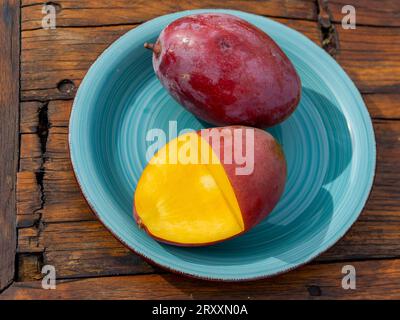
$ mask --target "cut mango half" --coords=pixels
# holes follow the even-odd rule
[[[171,141],[157,152],[146,167],[138,183],[134,196],[135,218],[139,225],[155,238],[168,243],[185,246],[210,244],[230,238],[243,232],[245,228],[240,208],[232,186],[223,166],[210,145],[197,132],[191,132],[182,135]]]

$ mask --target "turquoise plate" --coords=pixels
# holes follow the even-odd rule
[[[69,139],[72,162],[78,182],[89,204],[105,226],[129,248],[158,265],[183,274],[214,280],[246,280],[276,275],[306,263],[326,250],[341,238],[356,220],[363,208],[370,192],[374,176],[376,155],[374,133],[368,112],[356,87],[339,65],[324,51],[303,35],[273,20],[243,12],[227,10],[197,10],[176,13],[154,19],[128,32],[109,47],[90,68],[80,87],[75,99],[70,120]],[[133,196],[137,182],[146,164],[146,151],[151,143],[146,141],[146,133],[153,128],[168,130],[169,120],[177,120],[178,130],[186,128],[200,129],[206,126],[175,102],[157,81],[152,68],[151,53],[143,48],[143,42],[154,41],[165,26],[174,20],[185,15],[210,11],[230,13],[243,18],[267,32],[282,48],[294,64],[302,80],[302,98],[299,107],[290,118],[278,126],[268,129],[282,144],[288,162],[288,177],[285,192],[274,211],[251,231],[237,238],[212,246],[196,248],[185,248],[165,245],[155,241],[138,228],[132,216]]]

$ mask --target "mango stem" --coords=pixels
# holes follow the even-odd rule
[[[145,44],[144,42],[144,47],[147,49],[151,50],[155,53],[153,54],[159,55],[161,52],[161,46],[158,44],[150,43],[146,42]]]

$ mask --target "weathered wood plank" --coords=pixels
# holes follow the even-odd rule
[[[18,257],[18,270],[17,281],[33,281],[42,279],[43,275],[42,275],[41,271],[43,264],[42,260],[41,255],[35,254],[19,254]]]
[[[400,28],[369,27],[361,26],[354,30],[350,29],[346,30],[337,25],[336,31],[338,34],[340,45],[336,58],[340,65],[345,69],[361,91],[365,93],[400,93]]]
[[[108,25],[141,23],[150,19],[166,14],[184,10],[207,8],[220,8],[241,10],[261,15],[289,18],[316,20],[316,7],[312,0],[308,0],[304,1],[300,0],[263,0],[259,1],[251,0],[193,0],[187,1],[171,0],[161,1],[153,0],[131,1],[127,0],[107,1],[88,0],[84,1],[60,0],[56,4],[57,20],[56,18],[57,27],[84,26],[99,26]],[[23,1],[22,16],[22,30],[41,28],[41,22],[44,16],[41,11],[43,4],[32,1]]]
[[[25,171],[34,172],[39,171],[41,165],[42,159],[42,154],[40,140],[37,134],[21,134],[20,141],[21,145],[20,152],[20,166],[19,171]]]
[[[42,153],[38,136],[35,134],[21,134],[21,146],[27,146],[23,148],[21,148],[20,158],[23,159],[33,159],[40,158],[42,157]]]
[[[55,127],[68,127],[71,110],[73,101],[71,100],[53,100],[55,101],[50,101],[48,105],[48,118],[50,127],[54,128]]]
[[[379,299],[400,299],[400,260],[383,260],[350,263],[356,268],[356,290],[344,290],[341,285],[343,276],[342,269],[345,263],[336,263],[320,265],[309,265],[276,277],[252,282],[230,283],[218,283],[186,278],[181,276],[172,274],[92,278],[91,279],[58,281],[56,290],[42,290],[40,282],[29,282],[15,283],[1,295],[0,299],[151,299],[243,299],[247,300],[264,299]]]
[[[135,271],[131,259],[135,259],[133,254],[126,249],[97,221],[80,221],[82,222],[53,223],[39,227],[24,228],[19,230],[19,241],[18,252],[25,253],[40,252],[44,254],[46,263],[57,266],[58,273],[62,277],[79,277],[90,274],[89,270],[96,269],[97,274],[122,273],[129,274]],[[400,224],[398,214],[393,218],[374,220],[373,216],[368,217],[368,208],[346,236],[327,252],[318,257],[316,261],[340,261],[340,260],[396,257],[400,257]],[[102,261],[114,261],[106,268],[100,267]],[[72,270],[70,261],[75,261]],[[135,264],[141,260],[137,258]],[[91,263],[97,261],[96,265]]]
[[[85,28],[60,28],[53,30],[47,30],[41,29],[22,32],[22,41],[21,64],[22,71],[21,82],[21,95],[23,100],[41,100],[70,99],[75,96],[76,90],[90,66],[103,51],[108,46],[119,37],[134,27],[132,24],[122,26],[116,26]],[[298,30],[319,44],[320,38],[317,22],[308,21],[281,19],[276,20]]]
[[[395,93],[389,94],[378,94],[363,94],[363,98],[366,104],[372,118],[379,119],[400,119],[400,94]],[[68,133],[68,126],[73,100],[51,100],[48,104],[48,117],[49,125],[52,133]],[[36,133],[38,124],[38,112],[42,103],[34,101],[32,102],[25,102],[21,103],[21,123],[20,127],[21,133]],[[23,171],[29,171],[28,167],[26,170],[20,170]],[[61,168],[57,168],[58,170],[62,170]]]
[[[33,225],[39,218],[39,212],[41,208],[41,192],[40,187],[37,180],[37,174],[34,172],[18,172],[17,177],[17,227],[28,227]]]
[[[25,253],[43,251],[42,249],[46,247],[46,251],[61,251],[84,250],[111,248],[119,248],[120,244],[118,240],[112,236],[110,234],[98,221],[79,221],[81,222],[57,223],[53,223],[43,226],[41,230],[35,227],[19,229],[19,233],[18,252]]]
[[[19,236],[19,253],[45,252],[47,262],[58,266],[60,276],[79,277],[83,274],[90,274],[90,261],[114,261],[102,272],[109,273],[115,272],[128,274],[133,271],[130,260],[134,256],[112,237],[94,217],[82,197],[71,172],[47,172],[44,179],[44,187],[46,198],[43,210],[41,210],[44,226],[40,228],[36,227],[21,229]],[[374,188],[372,192],[368,203],[361,216],[346,236],[327,252],[320,256],[316,261],[333,261],[343,259],[356,259],[400,257],[400,191],[398,187],[399,173],[396,169],[396,163],[400,156],[400,123],[396,121],[375,121],[375,128],[378,144],[378,164]],[[79,254],[89,263],[75,263],[73,269],[68,268],[68,261]],[[119,252],[118,263],[110,255],[114,252]],[[94,221],[82,221],[72,222],[71,219],[85,219]],[[67,223],[57,223],[57,221],[70,221]],[[101,267],[95,270],[100,274]]]
[[[64,99],[73,97],[83,77],[92,63],[105,48],[120,36],[132,28],[134,26],[115,26],[111,27],[83,28],[60,28],[53,30],[38,29],[40,30],[22,32],[21,71],[21,98],[24,100],[49,100],[59,98]]]
[[[150,265],[137,255],[122,246],[114,248],[104,248],[81,250],[55,251],[49,251],[44,254],[45,263],[54,265],[57,271],[58,275],[64,278],[86,277],[101,276],[142,274],[160,272],[157,268]]]
[[[20,133],[36,133],[39,122],[39,118],[38,116],[40,107],[42,106],[42,103],[37,101],[32,101],[28,102],[22,102],[20,105]]]
[[[22,65],[22,98],[26,100],[35,99],[50,101],[48,105],[49,134],[44,159],[40,153],[40,142],[37,133],[38,119],[32,115],[38,103],[23,103],[21,107],[22,113],[21,130],[32,137],[21,137],[21,174],[31,174],[42,166],[45,172],[43,179],[43,203],[38,202],[37,193],[39,187],[30,175],[23,176],[33,184],[22,188],[21,195],[33,194],[32,199],[26,198],[21,205],[18,218],[20,236],[19,251],[24,257],[26,269],[31,270],[34,265],[32,253],[42,257],[45,262],[56,266],[59,276],[66,278],[104,275],[129,274],[153,272],[152,268],[126,249],[107,232],[95,218],[86,204],[74,179],[68,155],[67,136],[67,126],[72,100],[51,100],[58,99],[72,99],[86,71],[99,54],[113,41],[134,26],[130,25],[88,28],[79,28],[78,26],[105,24],[130,24],[144,21],[131,16],[117,18],[128,20],[116,22],[116,16],[105,13],[89,16],[85,10],[104,11],[103,4],[99,7],[92,0],[79,10],[68,8],[67,3],[73,6],[83,6],[79,1],[62,1],[57,22],[61,28],[54,30],[23,31]],[[398,257],[400,253],[399,191],[396,184],[400,177],[394,169],[399,155],[399,128],[396,122],[375,122],[378,142],[378,167],[376,185],[362,216],[344,239],[319,258],[319,262],[341,259],[353,259]],[[368,38],[369,32],[362,31],[359,35],[366,43],[357,48],[348,42],[361,40],[343,30],[338,30],[341,43],[338,59],[364,92],[391,92],[398,89],[397,59],[391,57],[393,52],[397,55],[396,42],[399,35],[394,31],[390,32],[385,41],[377,37]],[[373,117],[390,119],[399,117],[398,94],[366,94],[364,98]],[[320,36],[316,22],[279,19],[278,20],[304,33],[320,45]],[[24,28],[31,29],[40,29],[41,5],[33,5],[23,8],[23,14],[32,9],[37,11],[23,17]],[[376,62],[373,73],[359,68],[367,69]],[[380,79],[376,78],[374,72],[382,69]],[[389,52],[389,63],[385,58],[382,52]],[[352,66],[355,59],[361,65],[356,68]],[[33,225],[39,214],[41,223]],[[116,3],[112,3],[113,9],[120,10]],[[266,9],[257,5],[257,11]],[[63,79],[73,81],[72,86]],[[26,0],[23,4],[34,4]],[[152,14],[150,9],[145,14]],[[275,15],[270,13],[260,14]]]
[[[55,171],[47,171],[43,179],[45,199],[46,199],[44,207],[41,211],[43,221],[48,222],[73,221],[90,220],[94,220],[96,219],[82,195],[74,175],[72,171],[59,172]]]
[[[70,255],[76,256],[76,252],[86,253],[86,260],[96,259],[108,261],[113,250],[122,250],[120,261],[115,265],[119,273],[131,273],[131,265],[126,262],[134,256],[123,248],[96,220],[81,194],[72,171],[59,171],[56,164],[52,169],[46,169],[43,179],[43,190],[45,197],[43,208],[36,212],[41,214],[42,222],[46,225],[40,229],[35,226],[29,229],[21,229],[19,237],[19,252],[41,252],[46,251],[49,263],[60,266],[60,275],[77,276],[88,273],[89,265],[74,265],[74,269],[66,271],[61,265],[66,265]],[[400,172],[396,169],[397,161],[400,157],[400,121],[382,121],[376,120],[374,124],[378,148],[378,159],[375,185],[367,205],[359,219],[347,235],[332,248],[317,259],[321,261],[332,261],[342,259],[359,259],[389,257],[400,257],[400,190],[398,186]],[[52,159],[52,153],[69,161],[65,143],[67,138],[66,134],[53,134],[50,128],[47,159]],[[115,272],[112,265],[105,272]],[[29,214],[29,205],[24,213]],[[50,147],[52,141],[59,141]],[[37,196],[33,206],[37,206]],[[27,194],[31,193],[29,184]],[[51,135],[58,135],[54,140]],[[91,257],[94,253],[96,258]]]
[[[386,94],[382,94],[376,93],[378,94],[364,94],[363,98],[367,106],[370,113],[371,117],[375,118],[386,119],[400,119],[400,93]]]
[[[0,291],[10,284],[14,276],[14,265],[16,241],[16,193],[15,188],[18,163],[18,144],[19,94],[19,52],[20,48],[19,41],[20,37],[19,34],[20,27],[19,22],[20,8],[20,4],[19,0],[5,0],[0,3],[0,105],[0,186],[0,278]]]
[[[342,13],[343,6],[348,5],[354,6],[356,10],[356,25],[382,26],[388,27],[393,26],[400,27],[399,11],[400,13],[400,2],[391,0],[382,0],[378,1],[374,0],[354,0],[350,1],[346,0],[328,0],[328,7],[332,15],[332,21],[341,23],[342,19],[346,13]]]
[[[54,30],[42,30],[26,31],[22,33],[22,68],[23,72],[21,82],[23,100],[45,100],[73,98],[80,83],[90,66],[101,52],[118,37],[132,28],[134,26],[112,26],[110,27],[82,28],[61,28]],[[355,30],[345,30],[338,27],[336,28],[340,41],[340,48],[336,57],[338,61],[350,75],[362,92],[367,93],[374,93],[395,92],[399,90],[400,68],[399,56],[400,28],[359,27]],[[304,33],[314,41],[320,44],[320,35],[316,23],[308,21],[277,19]]]
[[[82,221],[57,224],[53,223],[36,227],[25,228],[19,229],[19,235],[18,252],[23,254],[32,253],[42,253],[44,264],[50,264],[55,266],[59,277],[65,278],[72,277],[82,277],[102,275],[131,274],[154,272],[154,268],[145,263],[141,258],[134,254],[124,247],[97,221]]]

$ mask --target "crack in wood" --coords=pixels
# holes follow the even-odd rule
[[[38,124],[37,133],[39,137],[41,146],[42,158],[43,156],[42,162],[42,166],[44,165],[45,159],[46,147],[48,135],[48,133],[50,125],[48,117],[48,106],[49,102],[47,100],[40,108],[38,114]]]
[[[36,133],[39,137],[41,154],[41,158],[39,170],[35,172],[36,182],[39,187],[40,195],[40,204],[37,208],[33,210],[33,214],[37,214],[37,217],[33,224],[37,231],[37,233],[34,238],[39,246],[41,234],[46,226],[42,220],[42,210],[44,209],[46,202],[46,197],[44,183],[47,145],[50,126],[51,126],[48,115],[48,107],[49,101],[43,102],[38,111],[38,123]],[[27,253],[18,253],[16,256],[16,275],[17,281],[26,281],[26,279],[39,279],[41,267],[44,263],[46,247],[42,252],[25,254]]]
[[[50,123],[48,117],[48,106],[49,102],[47,101],[39,108],[38,115],[38,119],[37,134],[39,138],[41,151],[41,161],[40,165],[39,170],[36,174],[36,180],[39,187],[40,193],[40,207],[32,213],[38,213],[39,217],[37,223],[40,224],[42,216],[41,211],[45,207],[46,197],[44,188],[44,184],[43,182],[45,174],[45,168],[46,156],[47,142],[49,133]]]
[[[332,21],[332,16],[328,6],[328,0],[316,0],[318,19],[318,25],[320,29],[321,35],[321,44],[324,50],[328,52],[331,56],[335,57],[337,55],[339,48],[339,44],[338,35],[336,31],[336,25]]]
[[[38,232],[37,238],[40,239],[41,232],[43,231],[44,225],[42,218],[42,212],[41,212],[44,208],[46,201],[46,197],[44,185],[45,167],[46,158],[47,142],[49,133],[50,123],[48,117],[48,106],[49,102],[47,100],[40,108],[38,114],[38,120],[37,135],[39,136],[41,151],[41,161],[39,170],[36,174],[36,179],[40,189],[40,207],[33,212],[38,214],[38,219],[36,225]]]

